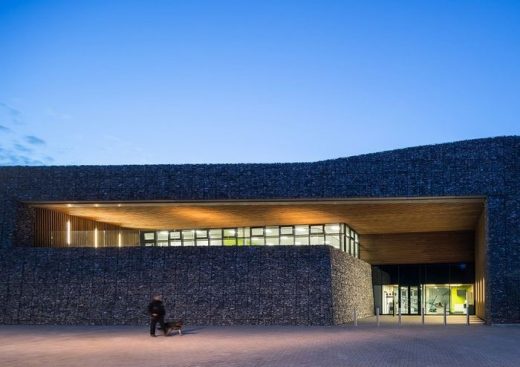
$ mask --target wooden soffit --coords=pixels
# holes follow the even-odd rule
[[[209,202],[74,202],[65,203],[33,202],[27,204],[94,220],[118,225],[129,228],[146,229],[215,228],[294,224],[333,223],[343,222],[348,224],[360,234],[428,232],[473,230],[484,207],[484,198],[462,198],[417,198],[329,200],[304,201],[300,200],[286,201],[231,201]]]

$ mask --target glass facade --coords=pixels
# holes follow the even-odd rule
[[[142,246],[276,246],[280,245],[289,246],[328,245],[359,258],[359,235],[347,225],[343,223],[333,224],[289,225],[278,226],[274,225],[267,226],[202,229],[180,229],[153,231],[141,231],[140,237]]]
[[[426,315],[443,315],[445,311],[449,314],[474,314],[474,265],[470,263],[450,264],[382,265],[372,267],[375,307],[379,307],[381,314],[397,315],[400,309],[402,315],[419,315],[423,308]]]

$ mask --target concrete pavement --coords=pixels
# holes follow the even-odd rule
[[[433,325],[423,326],[411,324],[399,328],[392,324],[385,324],[378,328],[373,323],[361,322],[358,327],[250,326],[218,327],[187,327],[183,336],[150,338],[146,327],[110,326],[103,327],[71,326],[0,326],[0,367],[20,366],[57,367],[145,366],[149,367],[264,366],[297,367],[314,366],[451,366],[486,366],[515,367],[520,366],[520,326],[504,327],[492,327],[480,325]]]

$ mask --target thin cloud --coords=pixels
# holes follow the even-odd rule
[[[11,166],[15,165],[32,166],[51,164],[54,160],[45,150],[47,145],[45,140],[35,135],[26,135],[19,131],[22,124],[22,113],[15,108],[5,103],[0,102],[0,119],[2,123],[0,126],[0,166]]]
[[[14,123],[15,124],[20,124],[22,123],[21,118],[21,112],[17,109],[5,103],[1,102],[0,103],[0,109],[2,109],[6,112],[9,117],[10,122]]]
[[[52,161],[52,157],[44,157],[42,160],[36,157],[30,156],[31,152],[20,152],[15,149],[7,148],[0,147],[0,166],[14,166],[18,165],[27,166],[37,166],[44,165]]]
[[[27,135],[29,136],[25,136],[25,141],[30,144],[33,145],[44,145],[47,143],[42,139],[32,135]]]
[[[14,147],[17,151],[29,153],[30,152],[32,152],[32,149],[21,144],[15,142]]]

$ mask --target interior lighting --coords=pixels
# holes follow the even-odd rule
[[[66,242],[69,247],[71,243],[71,224],[70,220],[67,220],[66,227]]]
[[[97,248],[98,246],[98,231],[97,226],[94,231],[94,247]]]
[[[121,231],[119,231],[118,236],[118,247],[122,247],[122,236]]]

